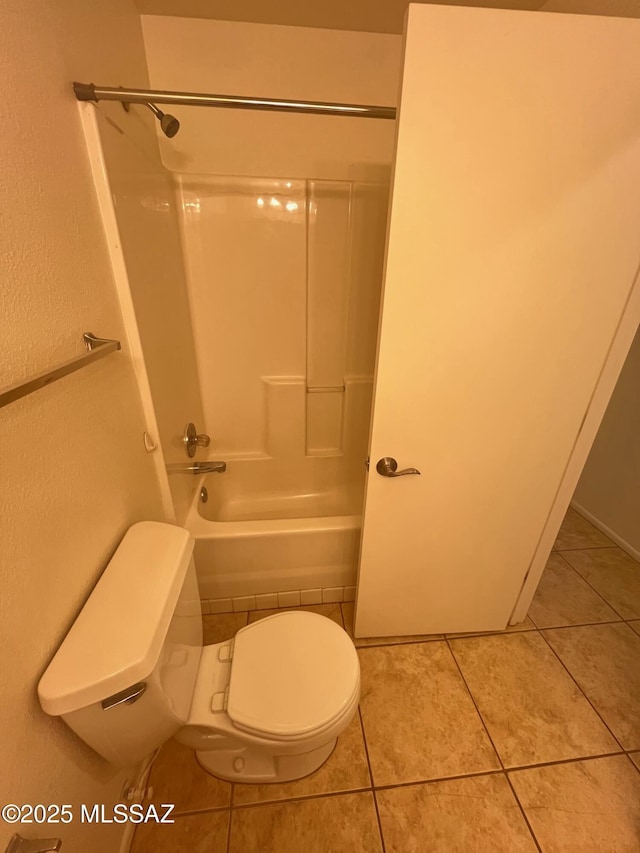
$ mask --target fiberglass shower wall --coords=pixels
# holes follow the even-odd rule
[[[174,107],[182,129],[174,139],[160,139],[163,162],[174,175],[182,211],[183,242],[206,431],[212,435],[211,457],[234,460],[235,482],[254,482],[246,469],[251,464],[260,486],[311,496],[351,485],[352,500],[330,500],[320,514],[360,511],[377,332],[394,122],[274,113]],[[342,102],[394,104],[398,86],[401,41],[400,36],[154,16],[142,16],[151,88]]]
[[[273,469],[274,487],[282,486],[284,465],[297,470],[288,487],[308,492],[319,487],[314,467],[304,461],[310,457],[341,457],[342,463],[332,469],[343,484],[361,482],[368,434],[372,377],[374,366],[388,196],[387,185],[335,181],[176,175],[181,210],[188,283],[205,421],[212,432],[216,456],[227,459],[270,457],[283,463],[282,469]]]

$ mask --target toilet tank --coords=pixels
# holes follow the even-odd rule
[[[39,683],[38,694],[43,711],[62,718],[84,741],[108,761],[118,767],[133,765],[158,747],[183,726],[188,717],[202,649],[202,622],[200,601],[193,557],[194,542],[188,531],[176,526],[157,522],[140,522],[129,529]]]

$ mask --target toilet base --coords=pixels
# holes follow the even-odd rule
[[[334,739],[326,744],[309,752],[297,754],[283,754],[277,755],[250,747],[238,749],[218,750],[196,750],[196,757],[202,768],[209,773],[223,780],[240,783],[277,783],[293,781],[308,775],[318,769],[330,756],[338,739]]]

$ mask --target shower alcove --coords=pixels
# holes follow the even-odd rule
[[[202,591],[213,608],[228,607],[230,598],[246,598],[242,606],[254,603],[250,596],[261,595],[257,603],[276,601],[263,596],[281,592],[281,601],[294,602],[299,590],[307,603],[353,596],[360,530],[382,272],[388,193],[386,185],[361,182],[179,175],[176,181],[204,422],[212,430],[213,456],[227,461],[227,472],[207,476],[208,503],[194,502],[186,525],[196,533],[196,555]]]
[[[115,103],[79,104],[125,314],[131,318],[129,338],[148,397],[145,408],[167,512],[196,536],[195,557],[205,609],[223,610],[354,598],[376,349],[394,130],[393,121],[168,107],[181,121],[179,133],[169,140],[158,132],[151,112],[133,104],[126,113]],[[142,16],[151,88],[248,92],[264,87],[273,95],[357,103],[395,103],[400,63],[400,37]],[[188,420],[212,437],[209,448],[198,448],[195,461],[225,460],[226,473],[201,476],[174,472],[176,466],[189,464],[180,438]],[[295,86],[280,80],[283,55]],[[199,500],[201,486],[207,486],[208,502]],[[360,82],[349,72],[355,67],[362,73]]]
[[[245,609],[356,598],[355,636],[500,630],[524,618],[640,319],[640,288],[637,284],[640,153],[635,113],[627,106],[640,100],[639,21],[622,19],[410,4],[403,46],[399,36],[142,16],[151,86],[162,91],[204,91],[355,104],[395,104],[398,79],[402,77],[398,122],[215,109],[174,109],[183,125],[178,135],[157,144],[151,111],[103,103],[80,107],[112,257],[145,408],[148,449],[153,452],[170,516],[196,536],[196,561],[206,610]],[[165,470],[186,461],[181,435],[188,420],[212,436],[208,459],[227,461],[227,473],[208,476],[209,502],[199,502],[200,478]],[[403,471],[379,465],[391,456]]]

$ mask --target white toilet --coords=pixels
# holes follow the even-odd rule
[[[348,635],[334,621],[310,612],[283,612],[246,626],[226,642],[203,647],[201,607],[192,553],[194,542],[189,533],[180,527],[156,522],[141,522],[130,528],[38,685],[38,694],[44,711],[62,718],[88,744],[116,767],[135,764],[172,736],[196,750],[200,765],[219,778],[240,782],[281,782],[299,778],[317,769],[331,753],[337,738],[354,716],[361,691],[358,655]]]

